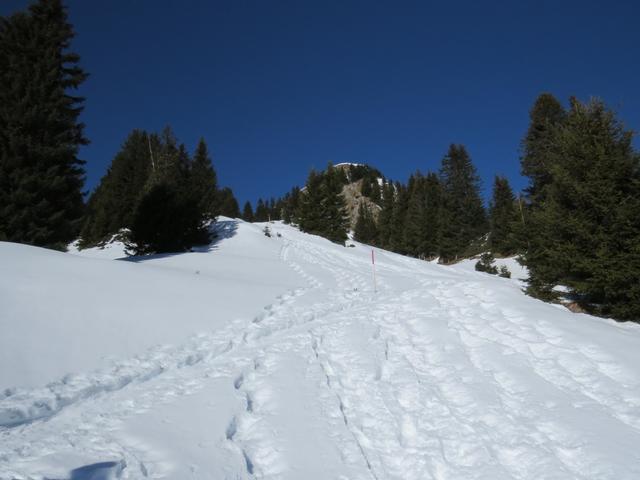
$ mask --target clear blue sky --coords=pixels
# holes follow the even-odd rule
[[[466,144],[488,191],[495,173],[507,175],[517,190],[526,184],[519,174],[519,143],[527,127],[528,111],[537,94],[549,90],[565,103],[570,94],[584,100],[598,95],[617,111],[629,129],[640,130],[640,1],[506,1],[502,2],[306,1],[111,0],[107,1],[68,0],[70,18],[78,34],[72,48],[82,56],[82,66],[92,75],[80,90],[87,98],[83,119],[91,143],[80,152],[87,163],[87,189],[94,188],[129,131],[135,128],[158,130],[168,123],[191,150],[201,135],[207,140],[221,184],[232,187],[240,202],[279,195],[305,180],[310,167],[323,168],[327,162],[369,162],[394,179],[405,180],[412,171],[436,169],[450,142]],[[6,15],[29,4],[23,0],[2,0],[0,14]]]

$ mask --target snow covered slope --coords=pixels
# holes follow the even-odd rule
[[[0,444],[0,478],[341,479],[640,479],[640,327],[573,313],[524,296],[514,281],[469,270],[432,264],[377,250],[378,292],[373,291],[369,247],[344,248],[280,224],[272,225],[273,238],[263,236],[262,226],[227,220],[221,240],[203,251],[132,261],[85,258],[0,242],[0,389]]]

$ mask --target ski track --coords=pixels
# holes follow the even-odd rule
[[[345,479],[417,479],[640,478],[640,458],[635,448],[640,437],[640,376],[598,346],[598,342],[570,343],[560,329],[547,320],[527,318],[523,310],[509,305],[487,284],[439,266],[442,276],[424,270],[419,262],[396,256],[379,258],[378,295],[372,292],[367,259],[320,246],[300,233],[281,240],[280,259],[301,276],[306,286],[284,293],[252,319],[234,319],[224,330],[196,335],[182,345],[159,346],[137,357],[119,362],[108,369],[67,377],[39,389],[6,391],[0,399],[0,478],[28,478],[29,465],[41,456],[79,449],[96,459],[117,458],[111,467],[113,478],[171,478],[171,467],[160,452],[140,441],[124,440],[117,433],[126,419],[200,391],[211,378],[230,378],[237,396],[237,410],[229,419],[224,434],[228,448],[244,467],[238,478],[274,479],[289,478],[296,459],[289,457],[277,423],[283,393],[271,379],[285,371],[288,355],[304,359],[305,373],[317,392],[317,402],[346,470]],[[626,438],[637,442],[622,449],[620,455],[633,455],[623,466],[600,451],[597,437],[575,429],[575,417],[616,424]],[[414,287],[398,290],[390,280],[396,275]]]

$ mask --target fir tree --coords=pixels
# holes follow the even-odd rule
[[[149,136],[145,131],[134,130],[125,141],[120,151],[114,158],[110,167],[89,199],[85,220],[81,234],[81,246],[86,247],[91,246],[109,238],[123,228],[130,228],[132,224],[136,206],[148,180],[151,170],[151,161],[149,151]]]
[[[197,199],[199,209],[208,218],[214,218],[218,214],[220,209],[219,200],[219,195],[217,191],[217,175],[212,165],[205,140],[201,138],[196,149],[191,166],[190,177],[189,193]]]
[[[423,246],[423,228],[422,224],[426,205],[422,179],[422,175],[418,172],[410,176],[407,187],[407,208],[405,212],[404,223],[404,227],[402,231],[402,250],[406,253],[412,256],[418,257],[422,254]]]
[[[77,158],[79,146],[87,143],[79,117],[84,99],[70,93],[80,86],[88,75],[78,66],[79,56],[69,51],[74,32],[67,18],[67,11],[60,0],[39,0],[30,7],[28,13],[19,13],[0,20],[0,235],[6,240],[63,249],[76,236],[79,230],[84,208],[82,194],[84,179],[83,161]]]
[[[391,249],[390,244],[393,233],[392,228],[392,224],[395,202],[395,191],[394,184],[390,181],[384,181],[382,188],[382,203],[380,212],[378,216],[378,232],[377,245],[383,248]]]
[[[564,122],[552,129],[548,154],[551,167],[551,179],[546,188],[545,202],[532,212],[531,245],[525,258],[530,274],[530,292],[545,297],[557,283],[569,286],[583,306],[593,312],[621,319],[640,320],[640,212],[640,159],[632,146],[632,134],[624,129],[613,113],[599,100],[583,104],[572,98],[570,110]]]
[[[445,262],[457,259],[464,255],[470,244],[484,234],[487,229],[486,215],[480,193],[480,180],[465,147],[461,145],[451,145],[447,154],[443,159],[440,174],[444,196],[444,203],[440,241],[440,252],[441,260]]]
[[[349,226],[349,219],[346,212],[342,193],[343,187],[346,182],[346,177],[343,171],[334,168],[329,164],[325,173],[322,187],[324,199],[322,207],[325,222],[324,231],[324,236],[334,243],[343,243],[347,238],[347,233]]]
[[[396,199],[393,206],[393,210],[390,224],[388,228],[390,233],[389,239],[388,248],[396,252],[404,254],[407,253],[406,251],[404,239],[404,234],[406,222],[406,213],[408,209],[409,197],[409,189],[397,181],[395,185]]]
[[[253,222],[254,220],[254,215],[251,203],[248,201],[246,201],[243,208],[242,219],[247,222]]]
[[[441,226],[441,217],[443,198],[442,187],[436,173],[429,173],[424,177],[423,182],[424,208],[421,223],[421,234],[422,242],[420,255],[430,259],[438,256],[440,248],[439,242]]]
[[[219,206],[220,215],[231,218],[240,218],[241,216],[238,203],[233,193],[232,189],[228,187],[224,187],[224,188],[218,191],[218,198],[217,202]]]
[[[269,208],[265,203],[262,198],[259,198],[256,205],[255,214],[254,218],[256,222],[265,222],[269,220]]]
[[[343,242],[347,239],[348,219],[345,211],[342,190],[346,177],[342,170],[333,168],[330,163],[326,171],[320,174],[312,170],[308,177],[304,192],[300,196],[299,207],[296,214],[301,230],[305,232],[319,235],[337,243]]]
[[[544,198],[544,190],[551,180],[551,168],[549,152],[552,147],[551,136],[554,128],[563,122],[566,116],[566,112],[558,100],[552,95],[548,93],[543,93],[536,100],[530,112],[530,124],[526,135],[522,143],[521,174],[530,178],[530,184],[526,190],[530,203],[539,204]]]
[[[492,199],[490,203],[490,233],[489,242],[492,253],[496,253],[505,256],[516,253],[516,245],[514,235],[514,226],[518,224],[515,198],[507,179],[504,177],[496,176],[494,182]]]
[[[354,239],[362,243],[369,244],[374,244],[378,234],[375,220],[371,211],[370,207],[366,202],[362,201],[359,205],[358,210],[358,216],[354,230]]]

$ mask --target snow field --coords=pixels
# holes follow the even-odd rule
[[[50,381],[45,387],[35,383],[9,391],[0,400],[0,478],[71,478],[71,469],[112,461],[103,467],[113,478],[310,479],[592,479],[631,479],[640,477],[640,376],[638,372],[640,328],[565,311],[522,295],[518,282],[456,267],[446,267],[377,251],[378,294],[373,293],[369,246],[346,249],[280,224],[272,226],[283,237],[267,239],[260,232],[262,226],[230,222],[224,227],[234,231],[208,251],[152,259],[137,263],[67,258],[52,267],[47,282],[78,261],[99,276],[116,264],[179,284],[189,280],[188,299],[210,324],[189,323],[169,309],[161,322],[180,325],[180,335],[166,337],[159,346],[138,344],[107,361],[93,359],[94,351],[80,351],[88,366],[70,375],[58,375],[27,354],[19,360]],[[18,267],[1,287],[15,317],[36,323],[23,303],[29,288]],[[121,345],[131,331],[108,331],[110,345]],[[14,378],[10,365],[2,363],[1,385]],[[158,295],[142,292],[147,303]],[[27,258],[39,254],[24,246]],[[76,328],[60,320],[62,330]],[[93,311],[84,305],[85,318]]]

